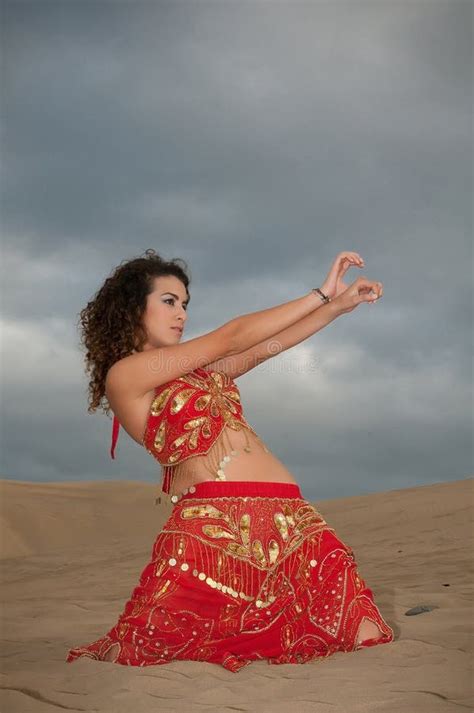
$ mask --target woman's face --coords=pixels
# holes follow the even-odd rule
[[[187,318],[186,312],[188,297],[185,285],[174,275],[154,277],[154,289],[147,297],[147,304],[143,318],[143,322],[149,338],[143,348],[145,350],[179,343],[182,338],[182,333],[178,328],[183,329]]]

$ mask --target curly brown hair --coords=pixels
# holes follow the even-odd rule
[[[147,249],[143,256],[120,263],[112,272],[90,302],[80,312],[79,327],[81,331],[81,340],[85,348],[86,373],[90,373],[91,377],[88,385],[89,403],[87,411],[91,414],[101,407],[105,414],[109,415],[110,405],[105,394],[105,381],[108,370],[114,363],[136,351],[142,351],[147,335],[142,323],[142,317],[146,308],[147,296],[153,289],[155,277],[173,275],[182,281],[186,289],[188,301],[190,297],[188,287],[191,280],[186,262],[181,258],[164,259],[153,249]]]

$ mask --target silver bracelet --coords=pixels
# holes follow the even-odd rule
[[[331,301],[332,300],[319,289],[321,288],[312,288],[312,291],[319,296],[324,303],[327,303]]]

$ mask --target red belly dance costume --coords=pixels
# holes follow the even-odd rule
[[[193,484],[179,494],[172,494],[173,510],[153,544],[150,558],[115,625],[97,641],[68,650],[67,663],[83,656],[102,661],[110,650],[115,663],[136,666],[158,665],[181,659],[217,663],[234,673],[254,660],[265,659],[269,664],[301,663],[325,658],[338,651],[350,652],[363,647],[391,642],[395,635],[375,604],[372,591],[358,572],[353,550],[339,539],[320,514],[302,495],[298,485],[290,482],[225,481],[225,465],[237,455],[227,432],[245,429],[246,451],[250,451],[249,432],[264,449],[269,451],[243,416],[239,391],[232,378],[223,372],[198,369],[156,388],[142,444],[163,466],[163,491],[168,493],[177,476],[192,474],[192,456],[207,454],[206,460],[215,479]],[[380,629],[382,635],[357,644],[358,632],[363,620],[372,620]],[[115,417],[111,452],[112,458],[120,425]]]

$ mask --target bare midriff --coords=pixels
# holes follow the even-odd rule
[[[226,425],[220,435],[207,454],[194,456],[172,466],[172,477],[169,495],[180,495],[194,485],[200,482],[213,480],[232,481],[267,481],[297,483],[292,474],[277,457],[275,457],[253,430],[245,428],[238,430],[232,429]]]

